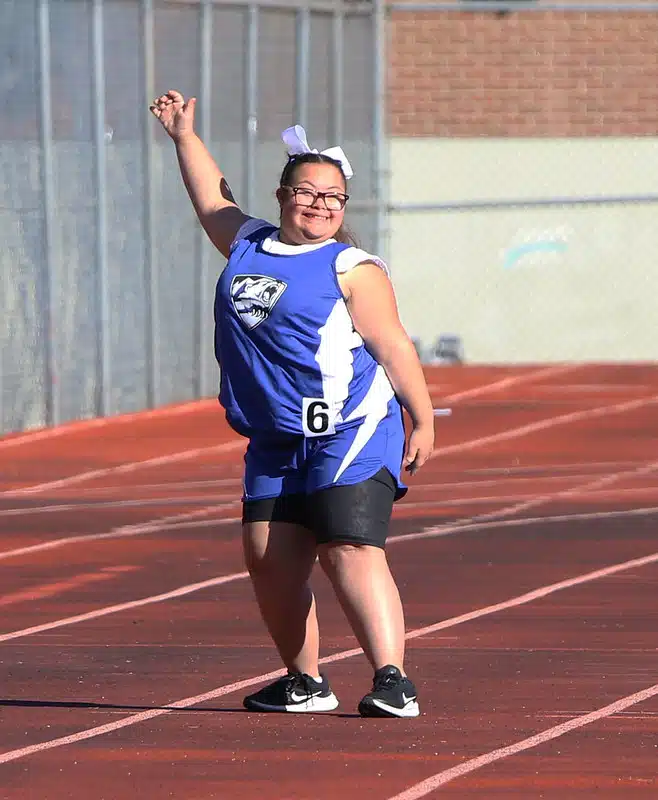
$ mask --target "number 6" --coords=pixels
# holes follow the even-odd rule
[[[304,433],[307,437],[312,437],[335,432],[335,428],[331,421],[329,415],[329,405],[324,399],[308,398],[303,398],[302,409],[302,422]]]

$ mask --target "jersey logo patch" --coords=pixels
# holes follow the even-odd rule
[[[269,317],[274,306],[287,287],[286,283],[266,276],[256,275],[237,275],[231,280],[230,293],[233,305],[242,322],[248,330],[252,330]]]

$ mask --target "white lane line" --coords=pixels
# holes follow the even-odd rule
[[[526,501],[502,508],[495,511],[464,518],[453,523],[444,523],[426,528],[419,532],[405,535],[407,539],[432,537],[439,533],[443,535],[478,521],[495,519],[555,500],[598,488],[628,477],[634,477],[653,471],[658,465],[658,461],[642,465],[634,469],[616,472],[568,489],[538,496]],[[161,530],[163,525],[181,520],[195,519],[238,504],[239,500],[234,503],[223,503],[210,506],[196,511],[149,521],[133,525],[121,526],[106,533],[82,535],[57,539],[7,551],[0,552],[0,560],[52,549],[70,544],[104,539],[129,537],[151,533]],[[395,541],[397,537],[390,537],[388,541]],[[471,442],[464,442],[464,446],[469,447]]]
[[[128,499],[102,500],[101,497],[118,493],[122,496],[131,491],[137,492],[141,489],[161,488],[161,484],[104,487],[100,489],[76,490],[76,498],[91,498],[65,502],[56,500],[38,505],[25,505],[0,509],[0,517],[32,515],[40,513],[44,513],[130,506],[175,505],[179,500],[183,503],[195,500],[211,499],[226,502],[236,499],[234,493],[230,495],[212,494],[201,495],[197,497],[173,495]],[[506,486],[513,488],[526,484],[547,484],[558,483],[590,477],[597,474],[593,469],[588,472],[573,472],[568,474],[535,476],[522,474],[503,475],[497,479],[479,479],[464,481],[435,482],[429,483],[414,482],[412,489],[414,493],[423,492],[449,492],[456,489],[474,489]],[[217,488],[242,485],[242,480],[237,478],[214,481],[202,481],[177,484],[174,488],[180,491],[190,488]],[[609,467],[638,466],[638,462],[602,462],[601,466]],[[405,500],[396,507],[407,507],[415,504]],[[452,504],[455,498],[449,497],[445,501]],[[466,501],[472,498],[467,497],[458,499]],[[481,496],[473,496],[476,501]],[[418,501],[421,505],[426,501]]]
[[[458,529],[473,522],[499,519],[503,515],[508,516],[537,506],[589,492],[593,492],[617,481],[640,476],[655,471],[658,467],[658,461],[654,461],[631,470],[621,471],[607,475],[574,487],[542,495],[536,496],[530,500],[525,501],[491,512],[479,514],[450,523],[426,528],[422,531],[408,536],[420,539],[433,536],[438,532],[444,532],[449,529]]]
[[[241,502],[234,493],[226,495],[208,493],[203,495],[194,495],[169,498],[144,498],[128,500],[99,500],[71,503],[48,503],[36,506],[29,506],[0,509],[0,517],[31,516],[61,512],[84,511],[101,509],[144,508],[155,506],[179,506],[207,504],[209,500],[217,501],[221,505],[233,505]],[[394,513],[408,509],[462,506],[497,502],[504,503],[517,502],[529,498],[537,499],[537,493],[527,491],[512,495],[508,494],[486,495],[475,494],[458,497],[447,496],[429,500],[408,501],[406,498],[394,507]],[[432,484],[413,483],[414,493],[421,491],[431,492],[435,495],[440,491],[456,488],[468,488],[473,489],[506,486],[509,490],[523,483],[538,484],[563,483],[568,480],[582,479],[591,476],[591,473],[539,478],[513,478],[494,481],[480,481]],[[635,495],[640,496],[658,492],[658,485],[648,485],[614,489],[611,494],[604,489],[586,490],[588,495],[595,495],[598,499],[611,495]],[[578,496],[581,487],[567,488],[570,495]],[[632,477],[633,473],[629,472],[622,475]]]
[[[6,491],[0,492],[0,496],[17,496],[59,488],[106,475],[128,472],[143,466],[156,466],[181,460],[193,458],[198,455],[215,451],[216,447],[209,447],[186,451],[144,461],[128,463],[114,467],[85,472],[62,479]],[[152,411],[136,413],[122,417],[106,418],[73,423],[56,428],[39,431],[0,442],[0,446],[14,446],[15,444],[58,435],[60,430],[64,433],[76,430],[82,425],[89,427],[104,425],[113,420],[118,421],[131,422],[160,415],[160,409]],[[485,393],[490,389],[495,390],[502,386],[531,380],[539,376],[577,368],[578,364],[567,367],[553,367],[537,370],[479,386],[467,391],[468,396]],[[218,447],[232,449],[246,444],[243,438]],[[163,414],[177,412],[165,408],[161,410]],[[186,413],[188,406],[181,406],[179,413]],[[454,399],[458,399],[463,393],[451,396]],[[198,408],[194,406],[188,409],[192,411]]]
[[[435,448],[430,456],[432,458],[450,453],[460,452],[466,449],[473,449],[483,445],[493,444],[521,437],[529,434],[578,421],[589,420],[608,415],[622,413],[658,403],[658,394],[634,400],[592,408],[547,418],[512,429],[507,430],[461,443]]]
[[[0,635],[0,643],[21,637],[47,631],[131,609],[178,598],[194,592],[228,583],[248,577],[248,572],[239,572],[180,587],[171,591],[133,601],[129,601],[104,607],[63,619]]]
[[[85,511],[102,509],[143,508],[154,507],[208,505],[209,499],[220,504],[233,504],[241,502],[234,492],[226,495],[209,493],[203,495],[186,495],[170,498],[151,498],[103,500],[69,503],[58,502],[39,505],[0,509],[0,517],[18,517],[65,512]],[[457,497],[446,496],[433,499],[410,501],[406,498],[395,506],[395,510],[423,507],[450,506],[458,506],[496,502],[515,502],[528,498],[537,498],[536,492],[522,491],[523,487],[519,487],[518,494],[476,494]],[[564,483],[568,480],[582,479],[590,476],[583,474],[575,474],[568,476],[558,476],[553,478],[507,479],[496,481],[481,481],[438,484],[413,484],[414,493],[421,491],[430,492],[436,497],[437,492],[453,488],[488,489],[498,486],[505,486],[508,490],[517,488],[518,484],[528,483],[537,484]],[[614,490],[620,494],[645,494],[658,491],[658,485],[647,485]],[[605,494],[604,490],[591,492],[598,495]]]
[[[514,519],[500,519],[487,521],[468,523],[461,525],[454,524],[425,530],[421,532],[392,536],[387,539],[387,544],[426,538],[435,538],[449,536],[465,532],[497,529],[502,527],[509,528],[540,524],[551,524],[565,522],[612,519],[619,517],[640,517],[658,515],[658,506],[611,511],[587,512],[536,517],[526,517]],[[209,524],[205,519],[202,523],[190,523],[190,525]]]
[[[442,402],[456,402],[465,399],[480,396],[485,391],[500,391],[523,383],[532,382],[548,377],[553,377],[580,369],[584,365],[576,364],[566,364],[546,367],[515,375],[509,376],[491,383],[482,386],[456,392],[442,397]]]
[[[195,458],[199,456],[229,452],[245,447],[245,440],[241,439],[209,447],[203,447],[152,458],[141,461],[130,462],[116,466],[102,468],[76,474],[60,479],[0,492],[0,497],[18,497],[77,484],[100,477],[129,473],[142,468],[155,467]]]
[[[237,501],[235,493],[225,495],[209,493],[203,495],[183,495],[176,497],[164,497],[112,500],[101,500],[71,503],[52,503],[36,506],[30,506],[0,509],[0,517],[19,516],[29,516],[42,513],[47,513],[96,510],[100,509],[145,508],[155,506],[179,506],[207,504],[210,500],[229,504]]]
[[[231,478],[217,478],[202,480],[181,480],[174,478],[168,482],[154,483],[140,483],[136,481],[129,484],[109,484],[98,486],[76,488],[75,498],[94,497],[101,497],[105,495],[111,495],[120,492],[122,496],[130,493],[147,492],[151,497],[154,490],[158,490],[169,495],[174,495],[178,492],[186,491],[197,488],[217,488],[237,486],[242,486],[242,476],[238,476]],[[213,468],[219,475],[219,467]],[[64,499],[68,498],[69,494],[65,494]]]
[[[621,413],[654,402],[658,402],[657,396],[642,400],[602,407],[546,419],[540,422],[507,430],[493,436],[481,437],[434,450],[432,456],[450,452],[458,452],[464,450],[468,450],[496,441],[518,437],[539,429],[547,429],[555,425],[561,425],[572,421],[603,416],[607,413]],[[107,538],[124,535],[115,531],[108,534],[102,534],[92,535],[87,541],[97,538]],[[136,468],[133,463],[110,469],[128,471]],[[20,554],[28,552],[36,552],[40,547],[39,543],[31,546],[29,550],[22,548]],[[536,505],[549,499],[554,495],[545,495],[530,504]],[[0,552],[0,559],[14,556],[15,551]],[[492,515],[479,515],[464,521],[470,522],[476,519],[490,518]],[[56,546],[62,546],[67,540],[61,539],[56,541]],[[43,549],[48,549],[54,545],[47,542],[43,544]],[[493,513],[497,515],[504,513],[509,509],[501,509]],[[82,540],[78,537],[71,537],[75,543]],[[636,474],[634,469],[627,474]],[[75,480],[76,476],[64,481]],[[615,473],[615,479],[619,475],[624,473]],[[242,446],[242,442],[232,443]],[[142,464],[149,462],[138,462],[138,466]],[[21,491],[25,494],[30,489]],[[221,449],[228,445],[220,445]],[[133,526],[128,526],[131,531]],[[151,532],[150,528],[145,532]],[[193,453],[198,451],[187,451]],[[174,458],[167,456],[163,458]],[[511,513],[516,509],[512,508]]]
[[[409,514],[402,513],[408,511],[421,512],[425,510],[456,508],[466,506],[489,505],[497,503],[519,503],[513,508],[522,510],[527,501],[529,507],[535,506],[535,494],[519,494],[517,495],[496,495],[460,498],[453,500],[447,499],[406,502],[400,504],[396,510],[400,518],[417,516],[417,513]],[[647,495],[651,498],[658,497],[658,485],[646,487],[636,487],[609,489],[582,489],[564,490],[573,498],[599,501],[607,499],[612,500],[619,499],[620,501],[629,497],[642,497]],[[498,512],[489,512],[495,514]]]
[[[497,520],[478,522],[451,527],[447,525],[444,529],[433,530],[429,535],[423,532],[396,535],[388,537],[387,544],[422,538],[438,538],[464,532],[494,529],[501,527],[522,527],[533,524],[586,521],[591,520],[613,519],[617,517],[638,517],[658,515],[658,506],[652,506],[629,509],[542,516],[505,520]],[[241,517],[183,521],[162,526],[162,531],[194,528],[220,524],[241,523]]]
[[[109,507],[164,505],[176,505],[179,499],[177,495],[156,497],[149,495],[145,498],[110,500],[101,500],[100,497],[120,492],[122,496],[131,491],[137,491],[141,489],[160,488],[161,484],[147,485],[142,486],[138,485],[106,487],[102,489],[76,490],[76,496],[87,497],[99,494],[98,498],[65,503],[60,501],[47,502],[40,505],[20,506],[0,509],[0,517],[29,515],[62,511],[84,510]],[[495,480],[481,479],[462,481],[424,483],[413,482],[413,492],[446,492],[456,489],[474,489],[501,486],[516,487],[523,484],[548,484],[586,478],[596,474],[593,469],[586,473],[575,472],[568,474],[548,476],[517,475],[503,476]],[[242,480],[238,478],[219,481],[202,481],[177,484],[174,488],[180,491],[190,488],[241,486]],[[197,498],[183,496],[179,497],[182,503],[194,500],[210,499],[226,502],[236,500],[235,494],[227,495],[201,495]],[[637,466],[639,462],[610,462],[601,465],[609,467]],[[410,504],[406,499],[395,508],[424,504],[425,500]],[[480,495],[472,498],[459,498],[459,500],[479,499]],[[454,498],[447,498],[445,502],[454,503]],[[439,499],[432,503],[440,503]]]
[[[563,723],[517,742],[463,762],[449,769],[440,772],[412,786],[406,790],[387,799],[389,800],[419,800],[442,786],[456,779],[502,759],[512,756],[562,736],[572,731],[613,715],[628,708],[658,695],[658,683],[650,687],[617,700],[592,712],[573,718]]]
[[[84,534],[45,541],[6,551],[0,552],[0,560],[6,559],[53,549],[68,545],[117,538],[125,538],[152,533],[162,530],[170,529],[176,526],[171,524],[182,520],[197,519],[222,510],[238,506],[241,501],[234,501],[227,503],[220,503],[190,512],[158,518],[141,523],[117,527],[105,533],[95,534]],[[217,524],[220,520],[213,520],[211,524]]]
[[[166,524],[158,527],[157,532],[165,532],[175,530],[180,530],[192,528],[241,523],[243,517],[239,516],[233,517],[223,517],[208,519],[183,521]],[[151,531],[145,531],[142,533],[148,533]]]
[[[652,506],[629,509],[556,515],[552,515],[505,520],[505,519],[468,523],[459,526],[446,524],[446,528],[439,528],[413,533],[396,535],[388,537],[387,544],[422,538],[439,538],[465,532],[487,530],[503,527],[522,527],[533,524],[587,521],[629,516],[638,517],[658,515],[658,506]],[[228,524],[236,524],[241,522],[241,516],[185,521],[163,525],[158,531],[177,530]]]
[[[556,492],[552,495],[545,494],[528,501],[521,502],[507,513],[516,513],[536,506],[551,500],[559,500],[570,497],[576,497],[584,493],[598,494],[606,487],[613,483],[631,478],[635,478],[650,474],[658,469],[658,460],[635,469],[622,471],[598,478],[583,485],[576,486]],[[638,491],[638,489],[620,489],[619,493]]]
[[[70,625],[125,610],[163,601],[213,585],[212,581],[229,582],[248,577],[247,571],[218,577],[205,582],[182,586],[170,592],[126,602],[121,604],[103,607],[81,614],[52,621],[28,628],[0,634],[0,642],[6,641]],[[596,512],[590,515],[564,515],[531,519],[509,520],[499,520],[438,529],[431,532],[406,534],[390,537],[389,542],[401,543],[421,538],[440,537],[468,531],[520,526],[535,522],[545,524],[553,522],[571,521],[575,519],[600,519],[610,516],[636,516],[656,514],[658,507],[652,507],[647,509],[635,509],[625,512]],[[191,521],[171,524],[167,528],[190,527],[195,525],[239,522],[240,518],[195,522]]]
[[[173,416],[197,412],[217,407],[217,400],[199,400],[179,405],[161,407],[156,409],[139,411],[110,417],[96,418],[84,420],[76,420],[53,427],[29,431],[15,435],[11,435],[5,439],[0,439],[0,450],[25,445],[30,443],[59,437],[63,435],[81,433],[94,428],[113,426],[118,424],[133,423],[160,417]]]
[[[538,477],[545,472],[554,473],[561,472],[566,474],[574,470],[588,469],[592,471],[599,469],[619,469],[625,467],[633,467],[638,465],[638,461],[611,461],[607,462],[577,462],[561,464],[548,463],[544,464],[513,465],[502,467],[463,469],[464,474],[473,475],[504,475],[510,477],[521,475],[531,479],[535,473]]]
[[[565,384],[554,387],[550,386],[544,387],[537,387],[549,391],[556,390],[570,392],[588,391],[599,392],[609,391],[614,392],[629,392],[645,390],[653,388],[651,384],[642,384],[592,383],[587,384]]]
[[[177,709],[187,708],[249,687],[282,675],[284,670],[281,669],[216,688],[208,692],[179,700],[166,706],[131,715],[107,724],[80,731],[70,735],[49,740],[25,747],[0,753],[0,764],[58,747],[83,741],[161,716]],[[589,582],[626,570],[635,568],[658,561],[658,552],[648,556],[616,564],[543,587],[497,604],[472,611],[430,626],[408,632],[405,638],[412,639],[434,631],[451,627],[510,608],[519,606],[563,589]],[[353,648],[320,659],[321,664],[332,663],[362,654],[361,648]],[[236,576],[226,576],[225,583],[229,578],[236,580]],[[121,604],[127,607],[136,607],[132,604]]]
[[[638,568],[658,562],[658,552],[599,569],[527,592],[514,598],[463,614],[448,620],[417,629],[409,633],[406,638],[412,639],[432,633],[505,610],[523,605],[545,597],[551,594],[609,576],[619,572]]]

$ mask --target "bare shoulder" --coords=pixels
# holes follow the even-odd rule
[[[218,242],[213,238],[213,242],[217,248],[228,259],[236,242],[251,236],[264,228],[271,229],[277,227],[270,222],[264,219],[250,216],[245,214],[237,207],[227,207],[215,213],[225,215],[218,226],[221,230]]]
[[[339,275],[347,273],[364,264],[373,264],[381,269],[385,274],[390,275],[390,271],[388,266],[385,261],[378,256],[356,247],[348,247],[340,252],[336,259],[336,270]]]
[[[339,285],[346,299],[350,298],[356,293],[360,294],[370,292],[392,294],[392,285],[388,271],[384,270],[379,262],[371,260],[366,260],[358,263],[348,271],[338,274]]]
[[[237,205],[226,205],[209,213],[202,221],[203,226],[215,247],[227,258],[229,257],[231,245],[241,231],[253,218],[246,214]]]

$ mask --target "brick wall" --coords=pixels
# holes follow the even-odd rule
[[[514,12],[507,14],[464,12],[394,12],[389,23],[389,133],[394,136],[535,136],[658,135],[658,12]]]

